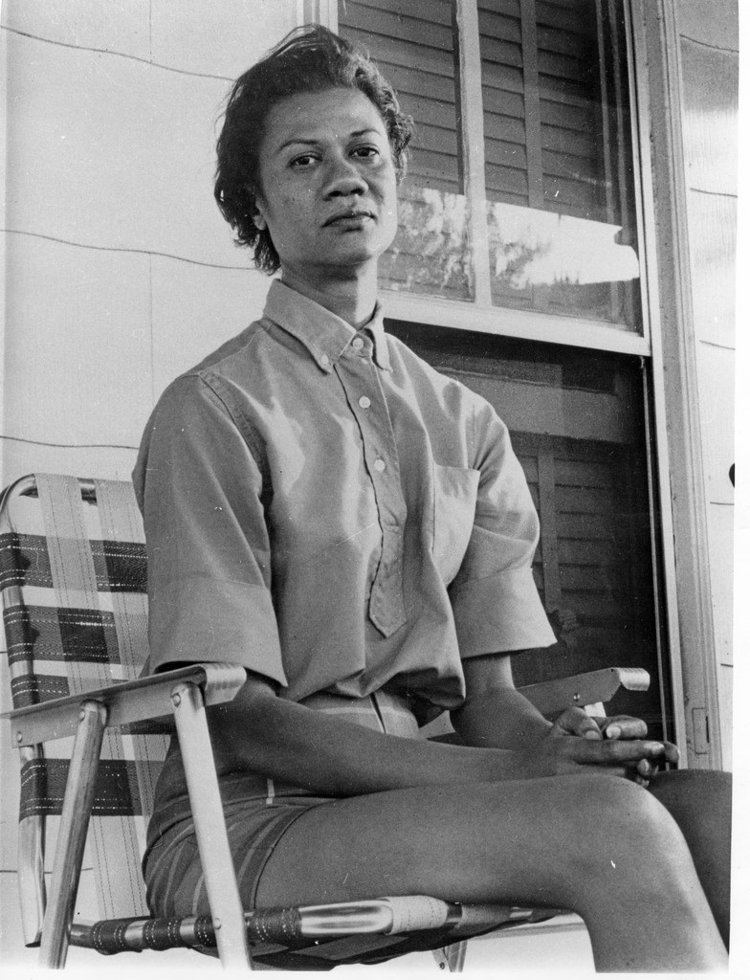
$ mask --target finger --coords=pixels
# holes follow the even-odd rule
[[[601,732],[596,720],[588,716],[583,709],[576,707],[569,707],[556,720],[553,727],[559,733],[571,735],[592,740],[601,740]]]
[[[615,765],[579,763],[571,772],[571,774],[579,773],[583,770],[590,774],[605,775],[610,775],[628,779],[633,779],[633,773],[631,768],[623,765],[619,766]]]
[[[663,760],[666,756],[665,744],[661,742],[642,740],[610,740],[597,742],[581,739],[566,740],[564,748],[567,755],[579,761],[596,765],[619,764],[630,764],[633,768],[641,759],[656,760]]]
[[[647,723],[641,719],[629,716],[616,716],[605,720],[603,727],[603,734],[605,738],[615,739],[619,738],[624,739],[643,739],[647,734]]]
[[[652,776],[655,770],[655,766],[647,759],[641,759],[637,764],[636,768],[639,775],[645,778]]]
[[[594,766],[589,769],[590,772],[595,772],[601,775],[609,775],[632,780],[632,770],[628,767],[624,766],[602,765],[600,766]]]

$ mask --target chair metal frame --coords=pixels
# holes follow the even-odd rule
[[[209,929],[214,935],[222,965],[232,968],[252,966],[248,934],[264,936],[267,923],[259,913],[243,911],[229,847],[204,707],[232,700],[245,681],[245,669],[228,663],[203,663],[64,697],[5,712],[22,759],[42,758],[44,742],[74,735],[74,740],[49,895],[44,894],[44,815],[25,820],[19,843],[19,880],[25,944],[40,945],[40,965],[51,969],[64,967],[69,943],[92,946],[87,927],[72,923],[103,735],[107,726],[133,726],[172,715],[181,749],[211,914]],[[305,936],[340,936],[401,930],[398,921],[406,916],[413,928],[425,928],[436,916],[451,919],[450,904],[418,896],[359,903],[342,903],[293,910],[297,927]],[[633,668],[610,668],[519,689],[546,715],[561,711],[567,704],[595,705],[598,712],[620,687],[644,691],[650,682],[646,671]],[[488,906],[465,907],[464,914],[473,934],[534,918],[534,911]],[[8,510],[11,498],[36,494],[36,478],[28,475],[12,483],[0,496],[0,533],[13,528]],[[456,943],[442,960],[455,970],[462,967],[466,942]],[[21,588],[12,585],[3,590],[3,608],[21,604]],[[84,499],[95,494],[94,481],[78,479]],[[123,936],[128,936],[128,925],[123,923]]]

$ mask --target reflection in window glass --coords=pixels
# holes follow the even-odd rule
[[[471,299],[466,236],[466,204],[461,185],[458,148],[452,17],[452,0],[412,0],[406,4],[391,0],[341,0],[339,7],[339,30],[343,35],[364,45],[397,91],[402,109],[414,118],[416,131],[410,150],[409,174],[400,188],[399,230],[395,243],[380,262],[381,283],[389,288],[461,299]]]
[[[636,327],[638,263],[636,254],[632,193],[632,154],[630,144],[622,5],[604,0],[478,0],[485,139],[485,172],[493,303],[601,319],[632,329]]]

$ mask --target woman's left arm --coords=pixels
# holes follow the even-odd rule
[[[462,663],[466,686],[466,696],[463,705],[450,714],[453,726],[465,744],[480,747],[500,747],[505,748],[526,747],[529,742],[548,735],[553,726],[541,714],[514,686],[510,654],[497,653],[466,658]]]
[[[648,727],[643,720],[627,716],[593,719],[581,708],[571,707],[564,710],[552,724],[514,687],[510,654],[499,653],[472,657],[463,661],[466,689],[466,696],[463,705],[450,714],[452,722],[464,745],[526,750],[546,739],[567,736],[598,740],[605,738],[620,739],[644,739]],[[632,778],[645,785],[655,768],[651,761],[642,758],[630,768]],[[665,757],[671,763],[677,762],[677,749],[667,742]]]
[[[483,747],[522,747],[535,738],[558,735],[573,735],[592,739],[611,738],[642,738],[646,736],[647,726],[643,720],[627,716],[594,719],[580,708],[572,707],[563,711],[553,723],[548,722],[523,694],[515,688],[512,673],[512,654],[498,653],[464,659],[463,664],[466,686],[466,697],[463,705],[452,713],[453,726],[466,744]]]

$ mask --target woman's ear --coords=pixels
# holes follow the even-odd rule
[[[255,194],[253,220],[257,229],[261,231],[266,230],[268,226],[268,224],[265,213],[265,203],[259,194]]]

